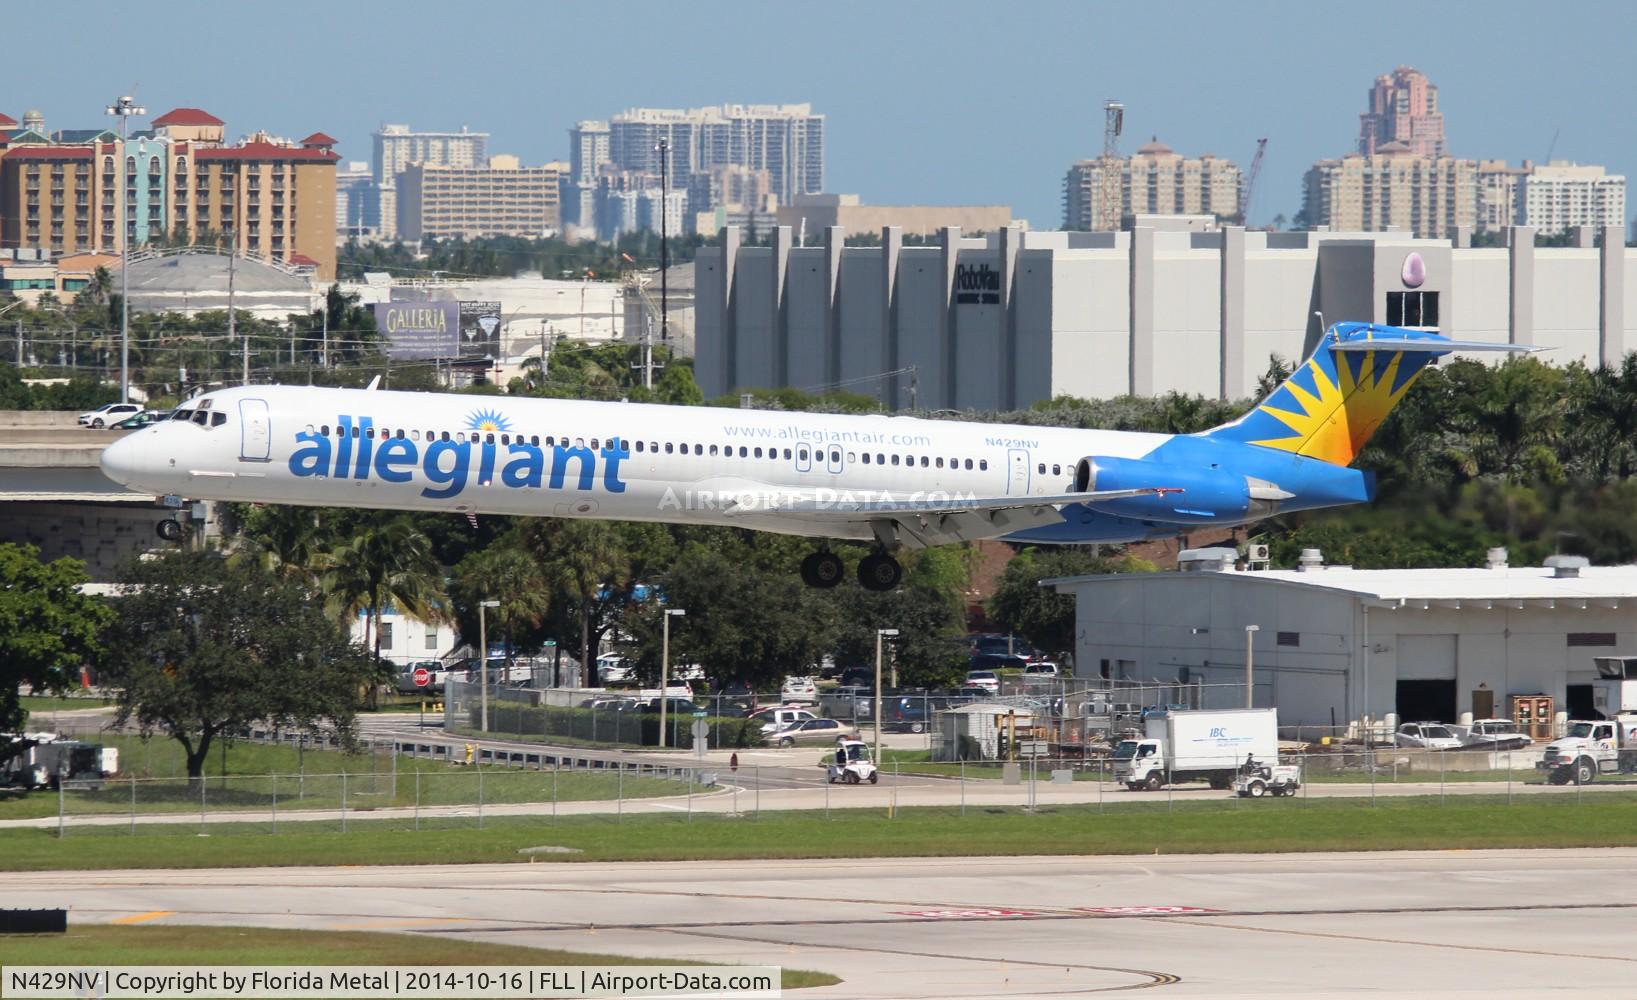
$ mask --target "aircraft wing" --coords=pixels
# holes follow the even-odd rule
[[[1155,487],[1147,488],[1028,496],[966,497],[957,495],[928,499],[916,493],[900,497],[868,491],[833,491],[829,494],[819,492],[772,499],[763,504],[726,508],[729,513],[742,509],[747,512],[801,516],[819,519],[853,521],[875,517],[950,514],[981,511],[999,511],[1060,506],[1075,503],[1099,503],[1139,496],[1181,492],[1178,488]]]
[[[807,491],[723,507],[726,513],[743,516],[775,531],[777,523],[805,522],[812,530],[801,533],[842,537],[873,537],[884,544],[900,544],[913,548],[1002,537],[1026,529],[1047,526],[1061,521],[1060,507],[1070,504],[1107,501],[1181,491],[1171,487],[1148,488],[1027,496],[965,497],[958,496],[929,498],[914,494],[895,496],[873,492]]]

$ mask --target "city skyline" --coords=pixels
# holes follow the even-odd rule
[[[371,135],[387,122],[408,122],[415,129],[488,131],[491,150],[535,163],[569,159],[568,130],[577,120],[607,119],[629,108],[808,103],[826,118],[826,189],[892,204],[1006,204],[1038,229],[1059,223],[1063,169],[1100,151],[1101,101],[1115,96],[1128,106],[1122,152],[1129,153],[1154,133],[1193,156],[1209,153],[1246,165],[1263,135],[1270,139],[1251,220],[1260,225],[1301,207],[1303,173],[1314,163],[1354,149],[1365,96],[1376,77],[1410,65],[1436,83],[1451,155],[1481,159],[1568,159],[1629,176],[1637,165],[1637,139],[1603,95],[1637,90],[1637,68],[1621,60],[1576,59],[1526,74],[1516,68],[1538,53],[1518,27],[1529,9],[1517,1],[1494,4],[1480,20],[1458,9],[1417,9],[1415,33],[1390,19],[1352,24],[1335,44],[1331,13],[1275,2],[1196,7],[1186,20],[1210,46],[1177,47],[1175,15],[1055,3],[1033,4],[1027,17],[998,19],[991,8],[971,3],[835,4],[815,18],[789,7],[715,18],[711,2],[684,10],[638,4],[613,58],[602,56],[609,26],[604,5],[453,7],[431,3],[341,9],[292,0],[289,17],[268,22],[238,9],[186,2],[167,5],[173,16],[122,26],[129,48],[163,47],[171,24],[209,15],[223,31],[253,30],[269,49],[295,54],[276,87],[232,72],[225,50],[193,49],[190,60],[147,60],[66,72],[53,38],[67,44],[76,28],[65,12],[40,11],[32,45],[14,47],[0,73],[0,110],[14,117],[38,107],[51,129],[99,127],[104,104],[130,91],[150,107],[199,106],[230,122],[251,122],[295,138],[317,127],[339,138],[336,149],[347,160],[369,160]],[[1629,37],[1637,10],[1615,2],[1577,5],[1610,38]],[[435,39],[448,58],[426,58],[426,40]]]

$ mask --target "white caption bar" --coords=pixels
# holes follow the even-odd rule
[[[464,966],[84,966],[6,966],[0,976],[0,998],[104,997],[109,998],[209,997],[228,998],[356,998],[366,1000],[408,997],[473,998],[597,998],[655,997],[670,1000],[751,1000],[781,997],[779,967],[695,966],[568,966],[556,967]]]

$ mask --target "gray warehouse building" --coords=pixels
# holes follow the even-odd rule
[[[1292,361],[1305,355],[1325,322],[1357,320],[1421,327],[1461,339],[1532,345],[1552,364],[1615,362],[1637,344],[1637,250],[1626,249],[1621,227],[1576,230],[1574,247],[1539,248],[1529,227],[1512,227],[1505,247],[1473,247],[1466,228],[1450,239],[1417,239],[1406,233],[1265,232],[1200,225],[1199,220],[1140,217],[1123,232],[1025,232],[1016,226],[973,239],[945,227],[934,245],[906,246],[898,229],[884,229],[879,246],[845,246],[841,230],[827,227],[820,246],[796,247],[789,226],[775,229],[770,247],[743,247],[737,227],[721,229],[718,246],[702,248],[696,260],[696,376],[708,396],[749,388],[842,386],[879,397],[891,408],[1010,410],[1058,395],[1098,398],[1173,391],[1229,399],[1249,396],[1273,353]]]

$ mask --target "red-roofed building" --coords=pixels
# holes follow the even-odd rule
[[[151,124],[157,129],[163,129],[166,135],[176,141],[185,141],[204,144],[221,144],[224,140],[225,122],[199,108],[177,108],[153,120]]]
[[[11,118],[4,113],[0,113],[0,128],[10,128],[14,127],[18,124],[16,120]]]
[[[181,231],[196,240],[202,232],[231,232],[241,253],[288,263],[300,258],[324,281],[335,278],[335,139],[317,131],[296,145],[259,131],[239,146],[223,145],[224,122],[200,108],[176,108],[153,120],[154,132],[134,135],[124,142],[107,133],[57,133],[68,141],[53,141],[36,132],[12,131],[22,143],[0,144],[0,247],[41,249],[51,256],[88,252],[119,253],[124,238],[143,243],[159,234]],[[136,203],[128,208],[123,201],[134,190]]]

